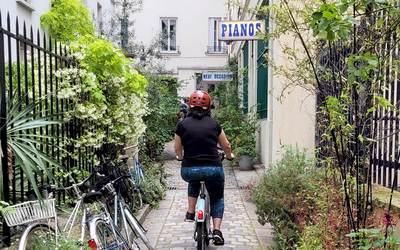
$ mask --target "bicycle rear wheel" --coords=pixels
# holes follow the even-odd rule
[[[141,190],[137,187],[132,179],[126,179],[125,181],[128,188],[126,192],[122,194],[122,198],[123,197],[125,202],[129,207],[131,211],[135,211],[139,209],[143,206],[142,197],[140,191]]]
[[[19,245],[19,250],[26,250],[24,249],[30,250],[43,249],[43,247],[49,247],[50,250],[52,246],[53,247],[56,247],[56,237],[55,232],[53,228],[46,224],[38,224],[29,229],[25,236],[25,231],[21,238],[21,241]]]
[[[206,245],[205,238],[205,223],[201,222],[197,222],[197,226],[196,230],[197,234],[197,250],[205,250]]]
[[[107,223],[103,220],[100,219],[95,222],[94,228],[90,228],[90,233],[91,237],[97,245],[97,249],[99,250],[118,249],[125,250],[129,249],[128,245],[119,233],[113,229],[111,225]]]
[[[154,249],[150,243],[146,235],[146,233],[144,229],[134,215],[126,208],[124,210],[129,225],[134,232],[135,234],[142,243],[146,246],[148,250],[154,250]]]

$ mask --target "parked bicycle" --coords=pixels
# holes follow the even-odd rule
[[[55,241],[57,244],[57,214],[55,208],[55,200],[52,195],[52,191],[49,195],[50,185],[44,185],[38,188],[45,199],[41,201],[37,200],[24,202],[19,204],[8,207],[5,212],[4,218],[8,226],[12,227],[19,226],[24,228],[20,239],[19,250],[31,249],[31,246],[37,243],[37,240],[46,241]],[[34,191],[28,191],[27,194],[31,193]],[[54,224],[51,222],[54,221]]]
[[[139,245],[135,241],[141,241],[149,250],[153,250],[153,249],[146,235],[146,231],[134,215],[127,204],[125,202],[120,193],[117,192],[115,185],[120,180],[126,178],[130,178],[130,174],[125,176],[121,176],[106,184],[97,192],[99,196],[104,195],[108,201],[103,204],[104,212],[92,220],[90,223],[91,246],[95,246],[98,249],[113,249],[117,247],[128,245],[132,249],[139,249]],[[112,201],[112,206],[106,206],[111,203],[109,202]],[[133,235],[135,239],[131,239]]]
[[[130,168],[127,162],[129,158],[128,156],[123,156],[117,159],[112,159],[106,152],[102,150],[97,150],[96,154],[102,163],[105,169],[103,169],[109,173],[109,177],[101,182],[97,183],[97,187],[98,189],[104,186],[104,184],[108,181],[112,180],[120,176],[129,175],[131,172]],[[142,197],[141,195],[140,186],[134,178],[125,178],[119,181],[118,189],[117,191],[121,194],[124,199],[126,203],[132,211],[136,211],[140,209],[143,205]]]

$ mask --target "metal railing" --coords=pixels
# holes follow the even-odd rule
[[[62,46],[53,39],[42,36],[38,29],[36,37],[31,26],[28,32],[24,21],[22,28],[20,33],[20,25],[17,17],[14,25],[11,24],[10,15],[7,15],[5,27],[3,25],[0,11],[0,84],[1,96],[0,110],[1,146],[2,152],[8,152],[8,142],[7,121],[7,100],[12,100],[12,96],[23,100],[26,106],[38,100],[43,99],[33,111],[33,115],[38,118],[58,114],[56,119],[63,120],[63,113],[71,110],[72,100],[58,99],[56,95],[48,95],[57,91],[60,80],[54,73],[58,70],[65,67],[74,67],[68,63],[67,56],[69,52],[67,48]],[[88,147],[79,150],[79,156],[74,158],[69,154],[62,155],[59,149],[62,145],[62,139],[56,138],[65,138],[72,141],[80,137],[84,132],[79,120],[73,118],[67,123],[60,125],[48,125],[32,132],[39,134],[51,135],[55,139],[46,139],[46,145],[36,145],[38,150],[47,154],[60,163],[68,171],[75,167],[80,170],[93,171],[93,162],[88,159],[87,155],[93,155],[94,147]],[[2,154],[2,171],[3,177],[2,181],[4,201],[14,205],[24,201],[25,192],[32,188],[21,168],[14,165],[8,165],[15,162],[11,154]],[[7,244],[9,243],[10,230],[6,223],[3,223],[2,241]],[[35,176],[38,186],[52,181],[48,178],[42,178]],[[65,186],[69,186],[69,178],[59,177],[59,181]],[[68,152],[74,152],[74,142],[63,148]],[[64,201],[65,197],[58,197],[59,202]],[[58,171],[53,169],[51,174],[56,175]]]
[[[228,46],[207,46],[207,50],[206,53],[209,54],[227,54],[228,52]]]
[[[161,46],[161,53],[180,53],[180,47],[178,46]]]

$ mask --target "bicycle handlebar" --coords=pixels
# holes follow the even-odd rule
[[[231,157],[230,159],[226,158],[225,157],[225,153],[223,152],[218,152],[218,154],[221,160],[221,162],[225,159],[229,161],[232,161],[234,157],[234,155],[235,154],[231,153]],[[179,159],[177,155],[176,158],[176,160],[181,161],[184,159]],[[220,149],[219,146],[218,149]]]
[[[81,182],[74,184],[71,186],[70,187],[56,188],[55,191],[60,191],[69,190],[74,188],[74,186],[78,186],[78,187],[82,185],[92,178],[95,174],[96,175],[100,177],[105,177],[105,175],[104,174],[100,174],[97,168],[95,168],[93,172],[83,180]]]
[[[99,192],[103,191],[108,187],[106,186],[110,184],[112,185],[116,182],[123,178],[131,178],[131,176],[129,175],[124,175],[117,177],[117,178],[112,181],[111,181],[104,185],[104,187],[102,187],[99,191]]]

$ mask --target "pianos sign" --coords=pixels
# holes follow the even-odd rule
[[[265,29],[265,20],[256,20],[254,21],[221,21],[218,23],[219,27],[218,39],[222,41],[247,40],[256,40],[261,39],[257,35],[264,33]]]
[[[202,80],[205,81],[223,81],[232,79],[232,73],[226,72],[204,72],[202,75]]]

